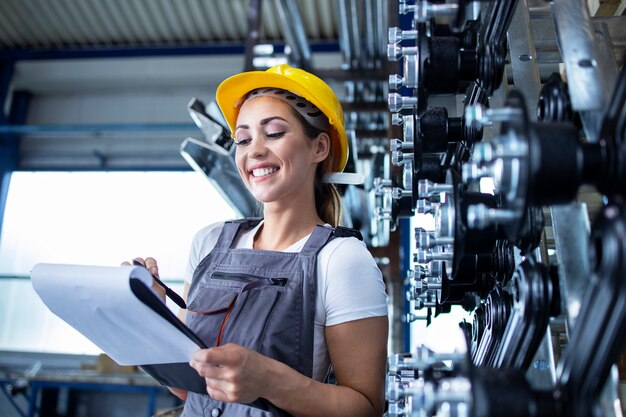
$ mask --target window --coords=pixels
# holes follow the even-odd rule
[[[182,282],[191,240],[199,229],[211,223],[236,217],[235,213],[223,199],[206,178],[194,172],[15,172],[12,177],[0,242],[0,286],[0,349],[96,354],[101,351],[50,312],[35,294],[28,278],[33,265],[40,262],[104,265],[117,265],[134,257],[154,256],[159,261],[161,277],[177,291],[182,291]]]
[[[452,352],[456,349],[465,349],[466,345],[458,324],[465,320],[472,323],[472,315],[459,306],[452,306],[449,314],[441,314],[435,318],[433,315],[431,324],[427,327],[426,322],[427,309],[417,310],[413,309],[414,305],[411,303],[410,312],[422,318],[415,321],[410,324],[410,347],[424,345],[437,352]],[[417,214],[410,218],[410,227],[411,231],[415,230],[415,228],[420,227],[428,231],[435,231],[435,220],[432,214]],[[416,248],[415,234],[411,232],[411,239],[410,248]]]

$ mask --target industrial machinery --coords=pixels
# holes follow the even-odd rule
[[[556,0],[533,5],[524,0],[399,1],[398,10],[406,27],[389,27],[388,60],[400,62],[397,73],[390,74],[388,102],[394,123],[402,128],[402,138],[390,139],[390,155],[399,177],[377,179],[378,217],[394,229],[401,219],[429,213],[434,219],[434,230],[415,227],[407,296],[415,310],[429,309],[429,317],[448,312],[454,304],[473,312],[473,322],[460,324],[467,346],[454,352],[437,352],[421,346],[390,357],[387,388],[388,416],[599,416],[620,415],[614,367],[625,341],[626,220],[626,73],[619,48],[611,41],[618,19],[625,26],[625,18],[591,19],[586,1]],[[543,45],[550,39],[558,45],[558,59],[544,57],[534,41],[534,32],[547,21],[554,26],[541,32]],[[584,204],[587,195],[596,195],[601,202],[595,213]],[[560,322],[564,325],[564,336],[552,338]],[[440,105],[443,95],[450,98],[448,107]],[[547,61],[561,65],[551,68]]]

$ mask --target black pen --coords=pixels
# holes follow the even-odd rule
[[[187,309],[186,304],[182,297],[170,288],[157,277],[151,274],[153,278],[159,285],[165,289],[166,295],[180,307],[183,309]],[[143,266],[145,269],[145,266],[136,260],[132,260],[133,265],[139,266]]]

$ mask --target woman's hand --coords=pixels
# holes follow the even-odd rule
[[[132,260],[142,265],[147,268],[151,275],[155,276],[160,279],[159,274],[157,261],[151,257],[144,258],[137,257]],[[166,292],[164,288],[153,280],[152,283],[152,288],[165,303]],[[131,262],[123,262],[122,265],[131,265]]]
[[[268,384],[266,380],[272,360],[256,352],[242,346],[234,344],[227,344],[222,346],[208,349],[202,349],[195,352],[189,364],[205,379],[207,391],[211,398],[222,401],[231,402],[250,403],[263,396]]]

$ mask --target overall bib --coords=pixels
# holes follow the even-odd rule
[[[336,229],[317,226],[300,252],[293,253],[231,248],[240,232],[253,228],[259,223],[259,219],[229,222],[225,224],[214,249],[199,264],[195,271],[188,295],[188,305],[186,324],[209,346],[218,346],[230,343],[236,343],[284,363],[302,374],[311,377],[313,372],[313,341],[316,293],[316,260],[318,252],[332,237]],[[189,392],[182,417],[231,417],[280,417],[289,415],[264,399],[260,399],[251,404],[229,403],[213,400],[207,395]]]

